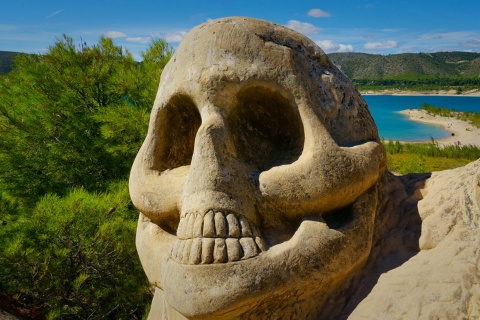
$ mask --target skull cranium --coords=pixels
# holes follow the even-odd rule
[[[378,137],[377,130],[364,101],[346,78],[311,40],[287,28],[264,21],[245,18],[227,18],[208,22],[193,29],[184,39],[163,72],[151,117],[148,134],[132,168],[130,186],[132,200],[141,213],[137,235],[137,249],[149,280],[164,292],[166,303],[186,317],[213,315],[228,317],[260,315],[273,300],[279,310],[292,301],[306,301],[312,297],[326,296],[335,285],[364,262],[370,250],[376,203],[375,185],[385,166],[385,154]],[[307,306],[302,312],[310,312]]]

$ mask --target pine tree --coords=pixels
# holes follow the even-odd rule
[[[160,73],[172,53],[170,47],[162,40],[155,40],[144,55],[145,61],[142,65],[133,60],[132,56],[114,44],[111,38],[101,38],[98,44],[90,47],[83,44],[78,49],[72,39],[66,36],[54,44],[45,55],[22,55],[17,57],[15,70],[0,80],[0,188],[31,203],[46,193],[65,194],[74,187],[82,186],[87,190],[103,190],[109,180],[125,177],[147,129],[148,111],[153,103]]]

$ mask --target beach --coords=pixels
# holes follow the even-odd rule
[[[451,136],[437,141],[439,145],[474,145],[480,148],[480,128],[478,128],[465,121],[460,120],[453,117],[443,117],[430,115],[424,110],[410,109],[412,110],[405,110],[398,112],[407,116],[409,120],[438,125],[440,125],[446,130],[453,134]]]

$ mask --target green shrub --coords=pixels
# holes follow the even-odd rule
[[[437,142],[433,140],[429,143],[404,143],[389,141],[388,142],[382,141],[387,152],[388,166],[390,171],[403,174],[412,173],[412,172],[419,173],[450,169],[464,165],[472,161],[480,158],[480,148],[474,145],[464,145],[460,146],[456,145],[439,146]]]
[[[149,114],[156,93],[161,72],[173,53],[172,48],[163,40],[156,38],[142,55],[142,64],[135,61],[130,53],[109,38],[102,37],[97,44],[77,46],[71,37],[63,36],[44,54],[17,56],[14,69],[8,74],[0,76],[0,306],[6,299],[13,308],[27,310],[31,318],[108,319],[139,319],[148,308],[151,298],[146,278],[138,260],[134,243],[138,213],[130,203],[126,181],[131,165],[147,131]]]
[[[38,309],[38,314],[51,318],[98,319],[102,318],[121,319],[131,319],[140,318],[151,299],[147,281],[138,259],[134,243],[137,215],[130,202],[126,181],[111,184],[108,191],[104,193],[90,193],[81,188],[75,189],[64,197],[49,194],[41,198],[32,211],[23,215],[18,219],[0,227],[0,237],[3,241],[0,250],[0,291],[5,292],[16,299],[19,304],[27,308]]]
[[[49,193],[64,195],[73,188],[81,186],[90,191],[103,191],[110,180],[127,176],[135,155],[143,140],[147,129],[149,112],[154,100],[160,74],[173,52],[164,40],[154,40],[143,56],[145,61],[140,64],[120,46],[115,46],[111,38],[101,38],[98,44],[91,46],[83,45],[80,51],[71,38],[64,36],[43,55],[19,55],[15,61],[15,70],[0,78],[0,188],[21,199],[31,206],[43,195]]]
[[[426,104],[424,104],[418,109],[424,110],[431,115],[436,115],[446,117],[452,117],[468,122],[477,127],[480,127],[480,112],[462,112],[445,108],[443,107],[438,107]]]

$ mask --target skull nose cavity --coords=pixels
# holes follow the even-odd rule
[[[233,213],[214,212],[212,209],[203,214],[195,213],[182,213],[177,230],[177,239],[172,249],[171,256],[177,263],[194,265],[197,264],[216,264],[248,259],[256,256],[262,252],[267,250],[265,243],[258,230],[242,215],[237,216]]]

